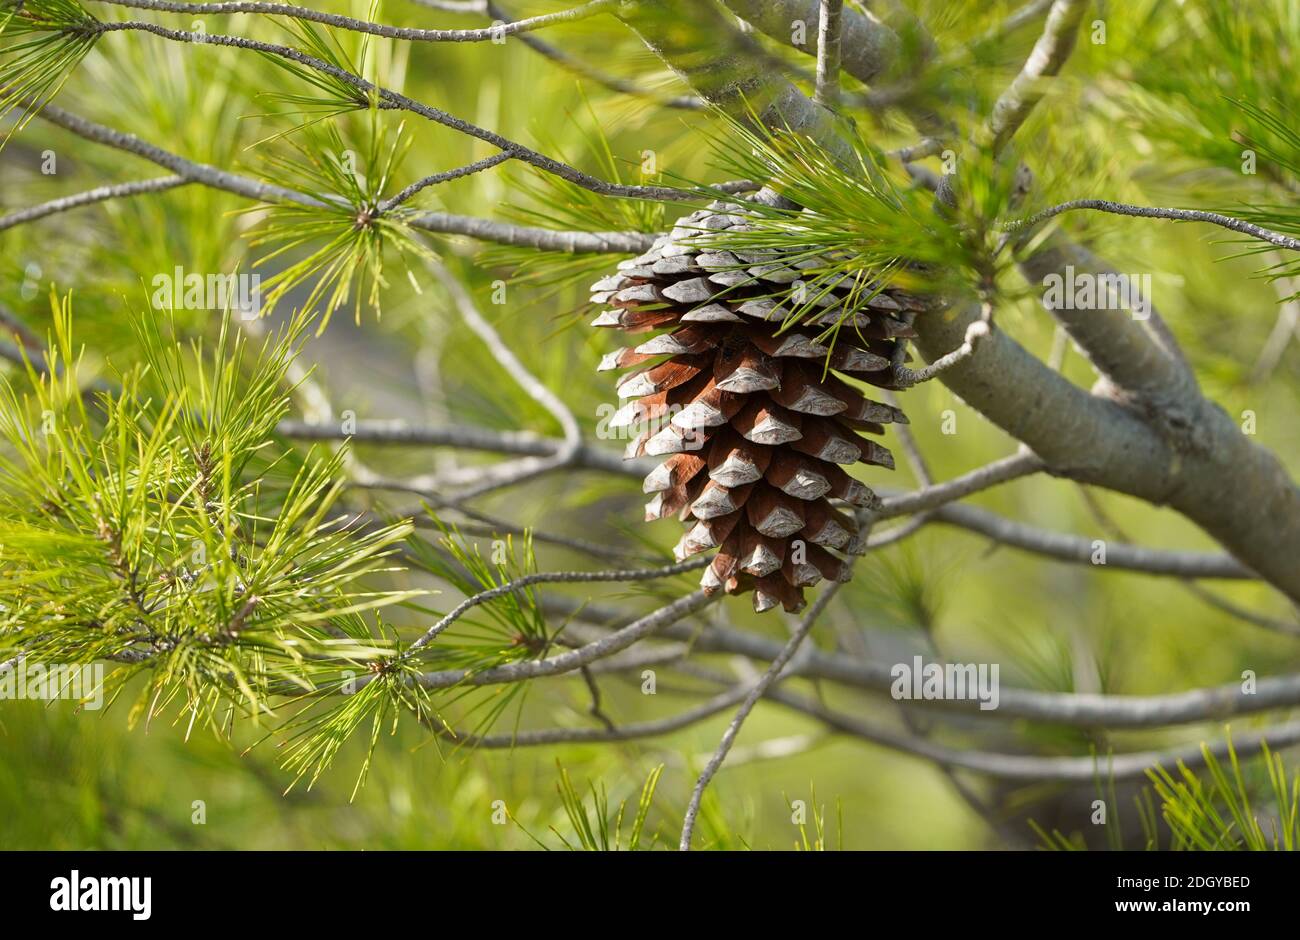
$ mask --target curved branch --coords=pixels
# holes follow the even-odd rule
[[[994,486],[1043,471],[1046,467],[1037,456],[1027,451],[1002,459],[948,481],[928,486],[914,492],[885,497],[880,508],[873,511],[874,518],[883,519],[923,511],[956,501]]]
[[[1206,765],[1205,753],[1199,743],[1162,750],[1082,757],[1044,757],[954,748],[881,728],[829,709],[820,703],[799,697],[782,689],[769,692],[769,698],[819,720],[828,727],[861,739],[950,767],[968,770],[1001,779],[1031,782],[1091,782],[1099,777],[1117,780],[1144,780],[1148,770],[1182,764],[1193,769]],[[1231,746],[1238,756],[1251,755],[1267,747],[1278,749],[1300,742],[1300,722],[1292,722],[1238,735],[1232,739]],[[1217,759],[1227,758],[1230,745],[1226,739],[1214,742],[1207,750]]]
[[[381,213],[387,212],[412,198],[425,188],[478,173],[514,158],[512,151],[503,151],[458,168],[427,176],[409,185],[394,196],[381,202],[377,207],[377,211]]]

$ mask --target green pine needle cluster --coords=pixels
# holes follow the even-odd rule
[[[467,612],[433,643],[420,649],[416,655],[427,668],[465,670],[470,676],[501,665],[545,658],[552,650],[565,625],[551,626],[540,606],[536,591],[529,586],[496,598]],[[409,563],[415,568],[430,573],[466,597],[498,588],[538,570],[531,537],[527,532],[518,547],[511,536],[495,542],[489,559],[454,528],[443,525],[431,511],[425,510],[444,535],[435,543],[413,538],[407,544]],[[447,704],[460,701],[468,735],[485,734],[513,704],[521,711],[529,683],[510,683],[482,688],[467,685],[447,692]],[[432,617],[440,617],[446,612],[420,608]]]
[[[1226,768],[1204,742],[1201,747],[1206,770],[1200,775],[1180,761],[1175,771],[1159,766],[1147,772],[1151,786],[1143,788],[1134,800],[1145,846],[1148,850],[1193,851],[1295,851],[1300,848],[1300,772],[1289,775],[1281,756],[1264,745],[1258,762],[1261,772],[1249,779],[1229,736]],[[1030,823],[1045,848],[1072,852],[1086,847],[1079,833],[1069,836],[1057,830],[1048,832],[1034,822]],[[1117,809],[1105,825],[1112,850],[1122,848],[1122,835]],[[1118,806],[1113,778],[1107,781],[1104,794],[1099,777],[1098,794],[1110,808]]]
[[[662,838],[658,830],[647,835],[646,825],[653,807],[655,792],[665,766],[661,763],[650,771],[643,783],[629,819],[629,799],[622,799],[612,814],[607,787],[589,782],[590,805],[573,782],[567,769],[557,760],[559,776],[557,787],[564,814],[572,829],[572,838],[568,838],[553,825],[550,829],[568,851],[652,851]],[[525,834],[544,850],[551,848],[516,821]],[[623,835],[625,820],[630,828],[625,842]]]
[[[20,115],[0,143],[0,149],[21,130],[40,107],[54,97],[75,68],[92,48],[99,37],[99,22],[75,0],[0,0],[0,120],[17,111]]]
[[[301,316],[255,352],[227,318],[211,348],[183,345],[148,312],[140,316],[139,342],[144,361],[120,373],[112,386],[88,394],[72,331],[71,302],[56,303],[52,346],[41,367],[29,362],[24,376],[0,379],[0,560],[7,574],[0,584],[0,662],[23,656],[34,662],[76,664],[109,661],[109,698],[136,689],[132,718],[149,720],[170,712],[188,728],[202,725],[224,734],[238,717],[256,721],[273,711],[278,696],[296,696],[329,683],[348,665],[382,663],[394,647],[361,613],[407,601],[413,592],[370,587],[370,577],[391,567],[387,556],[410,531],[409,523],[358,531],[337,508],[341,454],[297,453],[275,436],[275,425],[288,409],[286,374],[308,322]]]
[[[262,53],[264,60],[313,89],[306,93],[286,91],[265,94],[266,98],[283,103],[293,109],[290,113],[302,118],[299,128],[372,106],[377,102],[375,96],[364,92],[354,84],[330,74],[272,53]],[[309,21],[287,17],[274,20],[295,42],[298,49],[337,70],[364,76],[375,37],[367,34],[356,36],[322,28]],[[374,21],[379,5],[378,0],[370,4],[368,19]],[[355,51],[348,50],[348,43],[357,46]]]
[[[371,109],[369,133],[363,150],[350,148],[335,122],[326,123],[323,130],[303,129],[304,141],[291,140],[293,155],[269,155],[269,181],[307,194],[315,200],[315,205],[279,204],[253,211],[266,211],[266,223],[249,238],[252,248],[271,247],[255,262],[260,267],[283,259],[282,266],[264,282],[263,313],[268,316],[289,293],[299,287],[309,288],[302,309],[323,309],[319,332],[323,332],[332,314],[352,297],[356,323],[360,323],[362,301],[379,313],[382,290],[387,286],[384,270],[386,252],[392,248],[404,265],[409,257],[429,258],[434,255],[408,224],[415,210],[405,206],[386,207],[383,202],[410,143],[401,124],[391,136],[379,123],[379,109]],[[407,263],[407,277],[417,293],[420,287]]]

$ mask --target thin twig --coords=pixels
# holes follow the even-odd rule
[[[875,518],[882,519],[932,509],[1000,484],[1045,470],[1043,462],[1031,453],[1025,451],[1002,459],[943,483],[928,485],[916,491],[885,498],[879,508],[873,511]]]
[[[1031,230],[1042,222],[1067,212],[1081,210],[1090,210],[1132,217],[1208,223],[1262,240],[1279,247],[1294,251],[1300,251],[1300,239],[1295,238],[1234,217],[1208,211],[1158,207],[1137,206],[1098,199],[1080,199],[1066,202],[1041,211],[1025,219],[1008,224],[1009,230],[1018,232]]]
[[[101,186],[84,192],[56,199],[0,216],[0,231],[55,214],[108,200],[164,191],[188,184],[192,181],[179,176],[167,176],[153,179]]]
[[[793,657],[819,617],[838,591],[840,584],[836,582],[824,590],[801,621],[789,640],[764,674],[750,684],[748,693],[722,738],[715,752],[698,779],[685,814],[679,845],[679,850],[686,851],[690,849],[695,824],[705,790],[725,760],[746,718]]]
[[[1220,595],[1194,582],[1186,581],[1183,586],[1195,596],[1207,604],[1236,618],[1256,626],[1295,637],[1300,637],[1300,623],[1293,620],[1283,620],[1260,614],[1243,607]]]
[[[484,343],[493,357],[520,387],[554,416],[564,432],[564,443],[554,456],[546,458],[523,458],[511,464],[485,470],[481,481],[457,494],[458,499],[465,501],[504,486],[508,486],[573,463],[582,444],[580,425],[569,407],[543,383],[531,374],[478,309],[466,290],[441,263],[429,257],[425,264],[451,296],[453,303],[469,327]]]
[[[277,432],[289,438],[308,441],[341,440],[403,446],[443,446],[525,456],[552,457],[561,451],[566,442],[527,431],[500,431],[468,425],[422,426],[399,420],[360,420],[350,434],[344,431],[341,424],[334,422],[312,422],[284,420],[277,427]],[[641,480],[653,465],[653,461],[624,461],[620,453],[584,443],[576,453],[574,465]]]
[[[919,370],[913,370],[897,363],[893,371],[897,383],[906,389],[934,379],[949,369],[969,359],[975,352],[979,341],[991,333],[991,327],[987,318],[972,321],[966,329],[964,341],[960,346]]]
[[[1154,549],[1109,540],[1104,542],[1104,564],[1093,560],[1098,554],[1097,540],[1037,528],[1005,518],[983,509],[958,503],[949,503],[932,510],[933,520],[979,533],[999,543],[1064,561],[1089,565],[1099,571],[1114,570],[1140,571],[1149,574],[1196,578],[1254,579],[1259,576],[1230,555]]]
[[[425,188],[468,176],[485,170],[514,158],[514,154],[510,151],[506,150],[455,169],[427,176],[409,185],[394,196],[379,203],[376,210],[380,213],[387,212],[407,201]]]
[[[1222,720],[1300,706],[1300,672],[1259,678],[1249,692],[1239,679],[1226,684],[1153,695],[1053,692],[999,685],[998,707],[985,710],[975,698],[913,699],[907,705],[935,712],[959,712],[963,717],[992,721],[1030,721],[1075,728],[1146,729]],[[870,660],[810,647],[801,658],[799,675],[806,679],[832,683],[869,692],[889,695],[897,681],[893,662]],[[688,644],[693,652],[739,655],[767,664],[779,654],[783,643],[750,632],[712,624],[701,630],[695,625],[677,624],[662,628],[658,636]],[[543,606],[558,616],[573,617],[580,601],[553,595],[544,599]],[[609,612],[587,607],[579,614],[619,620]],[[583,636],[606,636],[605,628],[584,627]],[[682,653],[678,648],[655,651],[665,658]]]
[[[893,424],[894,433],[902,447],[904,454],[917,482],[920,487],[928,487],[932,482],[930,471],[923,455],[909,425],[902,423]],[[898,400],[892,391],[882,390],[882,398],[888,405],[898,408]]]
[[[320,23],[334,28],[394,39],[416,42],[482,42],[499,41],[502,37],[529,32],[560,24],[579,21],[607,12],[622,0],[592,0],[577,7],[480,29],[422,29],[390,26],[288,4],[264,2],[228,2],[191,3],[168,0],[96,0],[111,5],[136,9],[197,15],[258,14],[281,16],[298,20]]]
[[[992,752],[980,749],[957,749],[878,727],[832,710],[821,704],[778,688],[768,694],[772,700],[821,721],[830,728],[885,747],[935,762],[1001,779],[1031,782],[1066,782],[1089,783],[1112,776],[1116,781],[1145,779],[1149,770],[1159,766],[1173,768],[1181,764],[1193,769],[1205,766],[1206,759],[1200,742],[1162,750],[1074,757],[1044,757]],[[1230,745],[1239,757],[1254,754],[1266,745],[1275,750],[1300,742],[1300,721],[1233,735]],[[1224,738],[1208,746],[1209,753],[1218,759],[1227,758],[1230,743]]]
[[[652,569],[617,569],[583,572],[540,572],[520,577],[497,587],[480,592],[467,598],[433,625],[419,638],[408,647],[408,654],[420,650],[452,625],[471,609],[498,598],[521,591],[533,585],[547,583],[633,582],[665,578],[701,568],[712,559],[698,558],[689,561]]]
[[[378,85],[321,59],[291,47],[223,34],[180,31],[144,22],[101,23],[94,29],[99,33],[122,32],[143,32],[176,42],[239,48],[285,59],[339,80],[357,91],[359,99],[377,96],[381,107],[409,112],[512,153],[519,160],[598,195],[625,198],[666,201],[695,201],[701,199],[698,191],[656,186],[625,185],[600,179],[477,125],[390,89]]]

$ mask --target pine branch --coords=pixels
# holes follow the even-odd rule
[[[509,152],[517,159],[598,195],[634,199],[669,201],[699,201],[701,193],[667,187],[622,185],[599,179],[454,115],[417,101],[398,92],[377,85],[336,65],[291,47],[228,35],[181,31],[142,22],[101,23],[94,28],[96,34],[126,31],[144,32],[175,42],[238,48],[257,52],[303,66],[334,79],[356,91],[358,108],[373,96],[381,108],[407,111]]]
[[[709,559],[694,559],[689,561],[651,569],[616,569],[601,571],[567,572],[543,572],[524,576],[508,583],[479,593],[469,597],[428,629],[408,647],[408,653],[413,653],[426,646],[470,610],[489,601],[521,591],[535,584],[558,583],[633,582],[671,577],[703,567]]]
[[[576,22],[607,12],[623,0],[592,0],[570,9],[478,29],[422,29],[390,26],[288,4],[242,0],[227,2],[192,3],[169,0],[94,0],[99,2],[127,8],[193,15],[257,14],[279,16],[307,22],[313,22],[348,31],[411,42],[467,42],[471,43],[500,41],[501,37],[519,35],[557,25]]]
[[[128,133],[112,129],[52,105],[45,105],[39,113],[40,118],[86,139],[140,156],[170,170],[186,179],[256,201],[277,204],[293,204],[319,209],[323,203],[304,193],[256,180],[178,156]],[[425,211],[407,220],[414,227],[436,233],[463,235],[481,240],[562,252],[626,254],[637,253],[649,247],[653,237],[633,232],[568,232],[514,225],[475,217]]]

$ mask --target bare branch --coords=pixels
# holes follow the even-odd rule
[[[922,487],[928,487],[932,482],[932,476],[927,463],[913,434],[908,423],[900,422],[893,425],[894,433],[901,446],[908,464],[918,484]],[[889,405],[898,408],[899,404],[897,397],[891,390],[882,390],[882,400]]]
[[[949,369],[966,361],[973,355],[979,342],[991,334],[991,327],[986,317],[967,324],[963,343],[952,351],[938,358],[922,369],[915,370],[899,365],[895,365],[895,374],[898,382],[902,387],[907,388],[936,378]]]
[[[1300,251],[1300,240],[1246,221],[1218,213],[1200,210],[1139,206],[1098,199],[1077,199],[1050,207],[1024,219],[1009,224],[1007,229],[1017,232],[1028,232],[1047,220],[1071,211],[1090,210],[1125,216],[1212,224],[1242,234],[1250,236],[1291,251]]]
[[[952,767],[969,770],[1000,779],[1025,781],[1090,782],[1096,779],[1113,777],[1116,781],[1144,779],[1148,770],[1160,766],[1173,768],[1181,763],[1192,769],[1205,766],[1205,756],[1199,743],[1164,750],[1081,757],[1040,757],[947,747],[928,740],[879,728],[828,708],[818,702],[800,697],[780,688],[769,692],[769,698],[817,719],[829,727],[873,743]],[[1238,756],[1252,755],[1267,746],[1276,750],[1300,742],[1300,721],[1233,735],[1231,746]],[[1216,759],[1227,758],[1230,742],[1220,739],[1207,748]]]
[[[415,426],[403,421],[358,421],[353,434],[346,434],[338,423],[313,423],[287,420],[280,423],[277,430],[286,437],[302,440],[354,440],[360,442],[416,446],[445,446],[526,456],[549,457],[558,453],[564,442],[525,431],[496,431],[479,427],[459,425],[439,427]],[[653,466],[653,461],[624,461],[620,453],[584,444],[576,452],[575,465],[639,479]]]
[[[1253,625],[1287,635],[1300,637],[1300,624],[1294,621],[1282,620],[1257,613],[1241,606],[1198,584],[1189,581],[1184,585],[1188,591],[1207,604],[1236,618]]]
[[[574,22],[607,12],[623,0],[593,0],[569,9],[480,29],[422,29],[390,26],[288,4],[264,2],[221,2],[199,3],[175,2],[171,0],[96,0],[111,5],[136,9],[197,15],[256,14],[282,16],[298,20],[314,22],[340,29],[399,40],[417,42],[493,42],[504,36],[525,33],[560,24]]]
[[[427,176],[407,186],[392,198],[385,200],[378,205],[377,211],[384,213],[406,202],[425,188],[478,173],[514,158],[514,154],[508,150],[501,152],[455,169]]]
[[[700,589],[638,619],[597,641],[549,658],[508,664],[477,672],[470,669],[448,670],[422,674],[418,683],[429,690],[465,685],[475,686],[501,684],[568,673],[627,648],[647,636],[701,609],[717,600],[717,595],[708,598]],[[370,677],[362,677],[357,680],[358,685],[364,684]]]
[[[1099,545],[1097,540],[1043,530],[1012,521],[976,507],[953,503],[932,510],[934,520],[982,534],[1002,544],[1065,561],[1090,565],[1102,571],[1112,568],[1144,572],[1149,574],[1193,578],[1252,579],[1259,577],[1231,556],[1205,553],[1151,549],[1108,540]],[[1103,546],[1105,564],[1096,564],[1093,560]]]
[[[910,513],[933,511],[934,520],[972,531],[1010,546],[1065,561],[1091,565],[1096,546],[1091,539],[1035,528],[975,507],[955,504],[956,500],[995,485],[1047,469],[1041,459],[1027,453],[1009,457],[958,478],[911,493],[889,494],[875,514],[879,518],[891,518]],[[357,440],[380,443],[456,446],[504,453],[543,456],[556,454],[563,442],[525,432],[500,432],[471,427],[415,428],[400,422],[360,422],[353,437]],[[1106,565],[1097,568],[1138,571],[1175,577],[1253,579],[1258,576],[1229,555],[1170,551],[1135,546],[1116,541],[1106,541]],[[623,461],[618,454],[584,445],[579,450],[575,465],[637,479],[643,477],[651,465],[644,461]],[[287,437],[306,440],[346,440],[349,436],[337,425],[285,421],[278,428]],[[388,483],[387,488],[413,490],[406,484]]]
[[[516,731],[512,733],[482,736],[451,731],[432,721],[425,721],[426,726],[434,733],[469,747],[491,749],[511,749],[517,747],[542,746],[564,743],[598,743],[633,740],[665,735],[704,721],[742,701],[750,689],[747,685],[741,684],[681,713],[669,717],[625,724],[612,728],[556,728]]]
[[[874,518],[883,519],[935,508],[1000,484],[1045,470],[1043,462],[1030,452],[1023,452],[995,462],[943,483],[927,486],[917,491],[885,498],[880,508],[872,512]]]
[[[187,184],[192,181],[179,176],[168,176],[153,179],[101,186],[84,192],[56,199],[0,217],[0,231],[62,212],[112,199],[129,197],[140,194],[161,192]]]
[[[686,811],[678,849],[685,851],[690,850],[695,822],[699,812],[704,791],[721,766],[732,746],[744,722],[757,703],[781,674],[793,657],[819,617],[836,594],[841,585],[837,582],[824,590],[793,632],[791,637],[763,675],[749,685],[748,694],[725,732],[717,749],[701,774],[695,786]]]
[[[520,387],[554,416],[564,432],[564,441],[559,451],[549,458],[525,457],[512,466],[496,467],[484,472],[483,479],[468,489],[456,494],[459,499],[466,500],[499,487],[506,486],[573,463],[582,444],[580,427],[571,410],[541,382],[532,375],[504,342],[497,331],[482,315],[464,288],[441,263],[431,258],[425,264],[451,296],[453,303],[469,327],[484,343],[493,357]]]
[[[1300,673],[1259,678],[1253,691],[1246,693],[1241,682],[1159,695],[1130,695],[1048,692],[1000,685],[997,709],[980,709],[978,700],[966,699],[908,700],[908,706],[961,714],[989,720],[1026,720],[1079,728],[1152,728],[1222,720],[1300,705]],[[786,679],[796,675],[888,695],[896,680],[893,663],[876,662],[810,648],[795,671],[787,671]],[[663,629],[663,636],[688,642],[696,652],[734,653],[768,663],[779,653],[782,643],[747,632],[711,625],[702,630],[683,624]]]
[[[422,214],[407,220],[410,225],[430,232],[460,235],[495,243],[575,254],[638,254],[651,248],[655,236],[636,232],[600,232],[566,231],[516,225],[475,217],[432,212]]]

